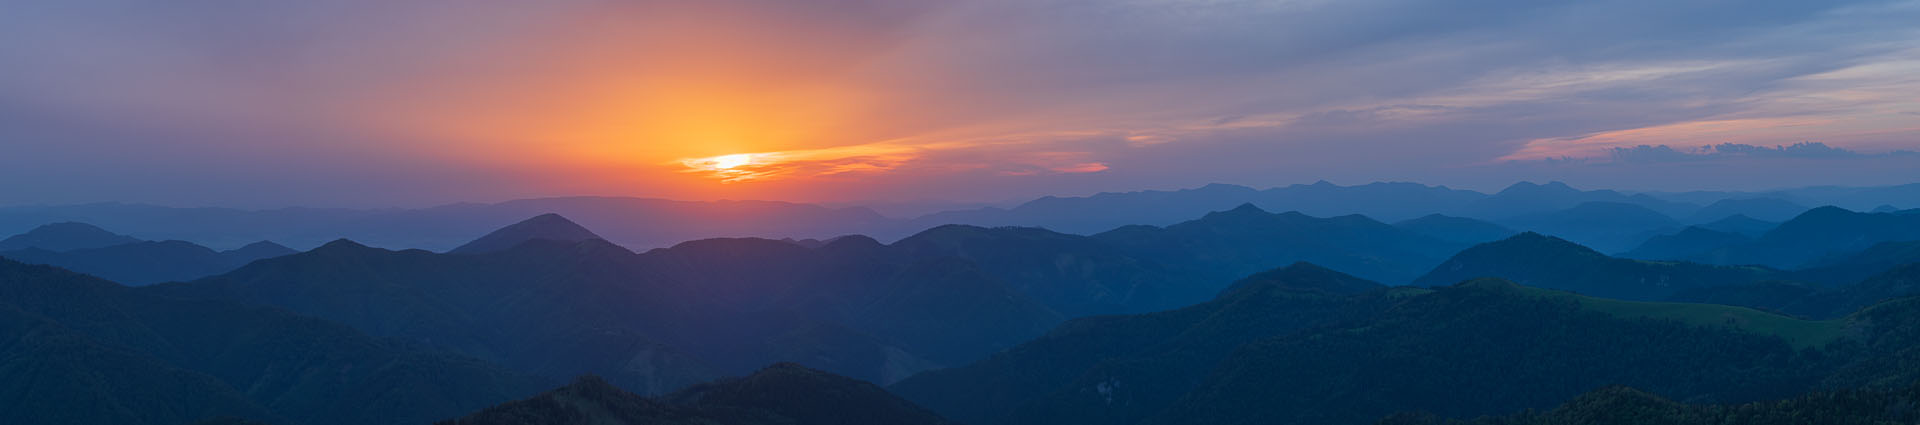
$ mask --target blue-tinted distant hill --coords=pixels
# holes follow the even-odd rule
[[[1760,220],[1743,215],[1735,214],[1711,222],[1695,225],[1702,228],[1715,231],[1739,234],[1752,238],[1756,238],[1778,226],[1779,223]]]
[[[1685,289],[1738,285],[1786,277],[1785,272],[1759,267],[1738,267],[1667,261],[1649,261],[1612,257],[1564,239],[1528,232],[1499,241],[1482,244],[1462,251],[1413,282],[1420,286],[1443,286],[1474,278],[1491,277],[1505,279],[1529,286],[1567,291],[1598,297],[1631,300],[1659,301]]]
[[[1712,203],[1688,215],[1683,221],[1690,224],[1708,223],[1736,215],[1750,217],[1758,220],[1776,222],[1790,219],[1806,211],[1808,207],[1782,199],[1772,198],[1746,198],[1742,199],[1726,199]]]
[[[1192,189],[1098,194],[1084,197],[1045,197],[1008,209],[991,208],[937,213],[912,219],[913,225],[968,224],[986,226],[1020,226],[1041,227],[1066,233],[1091,234],[1129,225],[1168,225],[1210,212],[1229,209],[1242,204],[1253,204],[1273,211],[1298,211],[1309,215],[1326,216],[1360,214],[1384,220],[1401,220],[1458,208],[1487,195],[1478,192],[1412,183],[1375,183],[1353,186],[1342,186],[1323,181],[1312,184],[1278,187],[1262,190],[1236,185],[1214,184]]]
[[[470,241],[472,237],[538,214],[559,213],[581,223],[609,241],[635,248],[664,247],[689,240],[723,237],[822,239],[849,234],[864,234],[887,242],[944,224],[1039,227],[1070,234],[1094,234],[1127,225],[1164,226],[1249,202],[1269,211],[1296,211],[1315,216],[1362,215],[1392,223],[1436,213],[1497,222],[1518,216],[1562,210],[1592,201],[1634,204],[1673,217],[1690,217],[1703,206],[1727,199],[1775,198],[1803,206],[1872,201],[1859,209],[1890,203],[1903,205],[1920,198],[1920,185],[1874,188],[1814,188],[1758,193],[1732,192],[1646,193],[1576,189],[1562,183],[1517,183],[1493,194],[1447,187],[1397,182],[1345,186],[1321,182],[1260,189],[1218,183],[1192,189],[1102,193],[1088,196],[1047,196],[1005,208],[983,208],[948,211],[913,217],[888,217],[857,206],[830,207],[801,203],[765,201],[687,201],[623,197],[556,197],[489,203],[462,203],[423,208],[352,209],[336,208],[289,208],[258,210],[222,208],[186,208],[110,203],[76,205],[0,207],[0,234],[24,232],[44,223],[78,221],[112,228],[144,239],[193,241],[220,250],[269,239],[303,250],[343,237],[374,246],[445,251]]]
[[[1674,231],[1680,228],[1679,222],[1666,215],[1638,204],[1617,202],[1585,202],[1563,210],[1556,210],[1511,217],[1498,222],[1513,229],[1537,232],[1567,239],[1603,252],[1615,253],[1632,249],[1651,237]]]
[[[48,225],[8,240],[50,240],[44,236],[61,232],[62,228],[84,230],[67,234],[82,237],[64,239],[70,241],[90,238],[98,243],[87,244],[61,243],[57,242],[40,244],[21,249],[0,251],[0,256],[27,263],[52,265],[92,275],[128,285],[145,285],[169,281],[188,280],[227,272],[256,260],[292,254],[298,252],[266,240],[228,251],[216,251],[187,241],[144,241],[111,233],[93,226],[77,223],[62,223]],[[43,248],[39,245],[62,247],[88,246],[84,248],[61,250]],[[105,246],[91,246],[99,243],[111,243]]]
[[[1519,182],[1493,194],[1412,183],[1375,183],[1345,187],[1323,181],[1308,185],[1294,185],[1261,190],[1237,185],[1214,184],[1194,189],[1105,193],[1082,197],[1044,197],[1010,209],[992,208],[943,212],[912,219],[919,226],[960,223],[988,226],[1036,226],[1062,232],[1088,234],[1127,225],[1167,225],[1204,212],[1221,210],[1248,203],[1273,211],[1295,211],[1318,216],[1358,214],[1388,221],[1402,221],[1437,213],[1452,216],[1497,221],[1515,217],[1569,209],[1585,203],[1598,202],[1631,204],[1671,216],[1683,216],[1701,210],[1698,204],[1672,201],[1649,195],[1603,190],[1580,190],[1557,181],[1543,184]],[[1720,208],[1737,211],[1749,205],[1735,201]],[[1728,197],[1743,195],[1729,192]]]
[[[1749,243],[1726,247],[1694,258],[1694,260],[1719,264],[1757,264],[1786,269],[1794,269],[1814,266],[1822,259],[1844,256],[1865,250],[1881,242],[1920,240],[1920,214],[1888,213],[1861,213],[1830,206],[1810,210],[1783,223]]]
[[[458,254],[476,254],[503,251],[532,240],[547,240],[565,242],[581,242],[603,238],[589,230],[557,214],[547,213],[501,228],[447,252]]]
[[[1514,184],[1490,196],[1476,200],[1456,210],[1442,211],[1454,215],[1493,220],[1504,223],[1506,219],[1565,210],[1591,203],[1623,204],[1632,205],[1666,216],[1673,216],[1691,213],[1700,207],[1694,204],[1670,201],[1642,194],[1628,194],[1610,190],[1586,190],[1576,189],[1560,182],[1555,181],[1542,184],[1523,182]]]
[[[545,233],[505,231],[481,239],[514,245],[506,250],[442,254],[419,250],[392,251],[341,240],[304,253],[256,262],[233,272],[192,282],[161,285],[152,289],[179,297],[223,299],[265,304],[346,323],[372,334],[443,346],[529,373],[561,379],[591,372],[638,393],[659,394],[725,374],[740,373],[777,361],[794,361],[864,379],[888,383],[920,370],[985,355],[1036,335],[1063,319],[1054,309],[1013,288],[1008,279],[975,262],[949,255],[919,255],[863,237],[842,237],[815,248],[769,239],[707,239],[638,254],[600,239],[580,241],[544,239]],[[512,227],[574,226],[561,217],[542,215]]]
[[[1409,280],[1464,245],[1430,238],[1359,216],[1318,218],[1296,213],[1272,214],[1247,206],[1162,228],[1139,225],[1090,237],[1022,227],[939,226],[887,245],[860,235],[806,243],[754,238],[707,239],[636,253],[599,239],[569,240],[588,233],[560,216],[542,215],[479,239],[511,249],[442,254],[421,250],[391,251],[342,240],[305,253],[259,261],[225,275],[153,288],[178,297],[224,299],[266,304],[346,323],[371,334],[439,345],[528,372],[559,379],[590,372],[637,392],[658,394],[683,385],[780,361],[792,361],[860,379],[889,383],[928,368],[964,364],[1037,336],[1064,319],[1094,315],[1136,313],[1185,306],[1215,297],[1235,276],[1304,260],[1347,265],[1371,274]]]
[[[1707,205],[1724,199],[1773,198],[1805,206],[1815,206],[1830,205],[1858,211],[1867,211],[1887,204],[1912,206],[1920,197],[1920,182],[1900,185],[1868,187],[1817,186],[1752,192],[1714,191],[1672,192],[1648,192],[1653,196],[1677,202]]]
[[[1442,240],[1468,244],[1476,244],[1505,238],[1519,232],[1512,229],[1482,220],[1460,217],[1455,217],[1438,214],[1431,214],[1423,217],[1393,223],[1396,227]]]
[[[70,222],[61,222],[37,226],[26,232],[0,240],[0,251],[9,251],[35,249],[56,252],[105,247],[142,241],[133,237],[114,233],[86,223]]]
[[[1675,233],[1653,236],[1631,250],[1621,253],[1620,257],[1648,260],[1668,260],[1697,258],[1727,247],[1751,242],[1753,238],[1737,233],[1712,230],[1701,226],[1689,226]]]
[[[146,238],[164,240],[188,240],[218,248],[236,247],[259,240],[271,240],[305,250],[344,237],[375,246],[443,251],[457,247],[479,235],[542,213],[560,213],[595,229],[602,236],[622,245],[645,248],[670,246],[683,241],[719,237],[825,237],[861,233],[899,237],[916,230],[862,208],[829,208],[808,204],[767,201],[689,201],[617,197],[566,197],[517,200],[497,203],[465,203],[415,209],[292,208],[261,210],[218,208],[178,208],[136,204],[93,204],[65,206],[0,208],[0,232],[17,232],[49,222],[82,221]]]
[[[1344,270],[1356,270],[1356,276],[1393,284],[1407,282],[1467,244],[1441,240],[1358,215],[1319,218],[1297,212],[1269,213],[1248,203],[1233,209],[1209,213],[1201,218],[1164,227],[1128,226],[1097,234],[1094,238],[1121,247],[1140,257],[1185,266],[1191,272],[1218,276],[1219,281],[1297,262],[1304,261]]]

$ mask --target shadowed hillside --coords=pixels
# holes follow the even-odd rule
[[[491,407],[461,418],[436,422],[441,425],[770,425],[946,425],[948,421],[889,394],[874,385],[783,362],[743,377],[702,384],[656,399],[631,394],[593,376],[580,377],[571,384],[534,397]]]
[[[416,346],[368,337],[345,326],[267,308],[249,307],[227,302],[168,298],[55,268],[0,260],[0,329],[7,337],[0,345],[0,395],[0,410],[21,423],[102,424],[182,424],[225,415],[286,424],[385,424],[420,423],[526,394],[545,382],[466,357]]]
[[[1503,240],[1479,245],[1460,252],[1413,282],[1420,286],[1439,286],[1479,277],[1498,277],[1515,281],[1525,285],[1564,290],[1600,297],[1636,300],[1663,300],[1677,292],[1691,288],[1737,285],[1785,277],[1781,272],[1759,267],[1732,267],[1679,262],[1660,262],[1615,258],[1559,238],[1528,232]]]

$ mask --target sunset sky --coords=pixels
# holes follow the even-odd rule
[[[1920,97],[1920,1],[1304,0],[721,0],[715,1],[523,0],[0,0],[0,205],[122,201],[191,206],[403,206],[570,195],[842,201],[934,199],[980,201],[1229,183],[1260,187],[1327,180],[1342,184],[1405,180],[1493,191],[1517,180],[1561,180],[1578,186],[1657,190],[1750,189],[1816,185],[1876,185],[1920,182]]]

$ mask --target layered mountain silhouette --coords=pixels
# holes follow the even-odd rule
[[[1725,199],[1717,201],[1689,214],[1684,221],[1688,223],[1706,223],[1737,215],[1753,218],[1757,220],[1776,222],[1790,219],[1808,210],[1808,207],[1784,199],[1772,198],[1742,198],[1738,199]]]
[[[105,247],[138,242],[142,240],[129,236],[117,234],[89,224],[76,222],[63,222],[38,226],[27,232],[9,237],[0,241],[0,251],[10,251],[30,249],[37,249],[56,252]]]
[[[1634,205],[1661,215],[1670,216],[1690,212],[1699,206],[1691,204],[1664,200],[1643,194],[1626,194],[1610,190],[1580,190],[1556,181],[1543,184],[1519,182],[1489,196],[1476,200],[1452,213],[1471,217],[1501,220],[1569,209],[1585,204],[1593,203]]]
[[[230,251],[220,252],[186,241],[142,241],[126,244],[61,252],[33,249],[0,252],[0,256],[29,263],[51,265],[86,273],[129,285],[147,285],[163,282],[189,280],[227,272],[256,260],[293,254],[297,251],[269,242],[261,242]]]
[[[1815,265],[1822,259],[1846,255],[1865,250],[1880,242],[1920,240],[1920,215],[1895,213],[1859,213],[1831,206],[1812,209],[1783,223],[1749,243],[1727,247],[1699,256],[1696,260],[1724,264],[1758,264],[1781,268],[1798,268]]]
[[[459,254],[473,254],[503,251],[533,240],[547,240],[563,242],[578,242],[604,239],[583,227],[557,214],[547,213],[502,228],[473,241],[455,248],[448,252]]]
[[[1710,230],[1738,234],[1752,238],[1759,237],[1774,228],[1780,223],[1760,220],[1744,215],[1735,214],[1714,221],[1694,226]]]
[[[851,424],[864,423],[1075,424],[1574,423],[1799,423],[1829,420],[1911,422],[1912,385],[1920,378],[1920,213],[1910,209],[1861,214],[1838,208],[1897,202],[1920,185],[1868,189],[1811,188],[1766,192],[1627,193],[1523,182],[1493,194],[1407,183],[1348,186],[1322,182],[1266,189],[1229,186],[1044,198],[1011,208],[951,212],[918,219],[884,218],[863,209],[760,202],[686,202],[616,198],[561,198],[403,210],[296,209],[259,211],[109,205],[0,208],[0,228],[55,222],[4,241],[0,262],[0,409],[11,423],[273,424],[528,423]],[[223,233],[205,243],[143,241],[72,221],[80,219],[145,236]],[[261,231],[297,236],[306,253],[257,239]]]
[[[1212,301],[1182,309],[1132,316],[1105,316],[1074,320],[1037,339],[970,366],[925,373],[891,386],[891,390],[961,422],[986,424],[1043,423],[1133,423],[1170,405],[1207,376],[1216,363],[1247,342],[1355,318],[1386,308],[1390,294],[1357,295],[1386,288],[1378,284],[1304,262],[1258,274],[1238,282]]]
[[[1341,186],[1323,181],[1312,184],[1293,185],[1262,190],[1236,185],[1212,184],[1197,188],[1172,191],[1146,191],[1097,194],[1085,197],[1043,197],[1009,209],[990,208],[936,213],[910,220],[915,226],[928,227],[944,224],[967,224],[985,226],[1017,226],[1040,227],[1067,233],[1090,234],[1129,225],[1170,225],[1208,212],[1229,209],[1242,204],[1252,204],[1283,211],[1294,211],[1321,216],[1359,214],[1390,220],[1408,219],[1436,211],[1454,210],[1486,195],[1477,192],[1411,183],[1375,183],[1353,186]]]
[[[442,425],[535,425],[546,424],[661,425],[938,425],[950,423],[930,412],[898,398],[874,385],[789,363],[779,363],[744,377],[701,384],[658,398],[648,398],[625,391],[595,376],[583,376],[566,386],[526,399],[491,407],[465,417],[438,422]]]
[[[12,423],[107,424],[183,424],[222,416],[285,424],[381,424],[431,421],[530,393],[545,382],[472,359],[422,347],[373,338],[338,324],[290,314],[282,310],[218,301],[176,299],[55,268],[0,259],[0,354],[0,408]]]
[[[1460,252],[1414,282],[1418,286],[1441,286],[1479,277],[1499,277],[1530,286],[1570,291],[1598,297],[1634,300],[1663,300],[1685,289],[1746,284],[1765,280],[1787,278],[1783,272],[1760,267],[1719,266],[1684,262],[1659,262],[1612,257],[1563,239],[1527,232],[1499,241],[1478,245]]]
[[[1696,258],[1705,257],[1716,251],[1733,246],[1750,243],[1753,239],[1740,233],[1718,231],[1699,226],[1689,226],[1676,233],[1654,236],[1631,250],[1621,253],[1620,257],[1654,260],[1662,260]]]
[[[0,256],[32,264],[52,265],[104,278],[128,285],[145,285],[169,281],[188,280],[227,272],[256,260],[292,254],[296,251],[269,241],[261,241],[228,251],[216,251],[187,241],[144,241],[112,233],[94,226],[78,223],[59,223],[43,226],[31,232],[7,239],[24,248],[0,251]]]
[[[732,236],[827,237],[857,233],[902,236],[918,229],[860,207],[830,208],[817,205],[769,201],[690,201],[619,197],[562,197],[515,200],[497,203],[462,203],[415,209],[290,208],[259,210],[220,208],[180,208],[116,203],[61,206],[0,208],[0,231],[18,231],[49,222],[82,221],[148,238],[187,240],[215,247],[233,247],[260,240],[274,240],[298,249],[308,249],[344,237],[374,246],[445,251],[469,242],[479,235],[540,214],[556,212],[596,230],[603,238],[637,248],[665,247],[687,240]]]
[[[1501,223],[1512,228],[1542,233],[1570,240],[1603,252],[1619,252],[1631,249],[1654,236],[1673,231],[1679,228],[1679,222],[1666,215],[1641,205],[1621,202],[1586,202],[1567,209],[1529,214],[1505,219]]]
[[[1225,272],[1220,281],[1300,261],[1304,261],[1344,270],[1356,270],[1364,278],[1393,283],[1406,282],[1464,245],[1437,239],[1357,215],[1318,218],[1295,212],[1269,213],[1251,204],[1245,204],[1230,210],[1210,213],[1200,219],[1159,228],[1150,226],[1129,226],[1098,234],[1093,238],[1111,243],[1145,258],[1167,259],[1171,263],[1203,266],[1187,273]]]
[[[258,240],[272,240],[305,250],[335,239],[348,238],[374,246],[445,251],[470,241],[475,236],[541,213],[559,213],[597,231],[605,239],[634,248],[665,247],[683,241],[716,237],[823,238],[859,233],[889,241],[944,224],[1039,227],[1071,234],[1091,234],[1133,224],[1164,226],[1248,202],[1273,211],[1296,211],[1315,216],[1364,215],[1392,223],[1435,213],[1499,222],[1510,217],[1568,209],[1585,202],[1631,203],[1669,216],[1693,218],[1695,212],[1721,200],[1775,199],[1798,205],[1835,205],[1863,210],[1920,196],[1920,184],[1863,188],[1813,187],[1756,193],[1714,192],[1631,194],[1608,190],[1580,190],[1558,182],[1539,184],[1522,181],[1494,194],[1413,183],[1374,183],[1346,186],[1320,182],[1262,189],[1220,184],[1182,190],[1103,193],[1082,197],[1042,197],[1008,209],[992,208],[950,211],[915,217],[886,217],[864,208],[758,201],[679,201],[660,199],[609,197],[575,197],[528,199],[487,204],[465,203],[415,209],[290,208],[263,210],[216,208],[178,208],[118,203],[0,208],[0,232],[19,232],[49,222],[82,221],[159,240],[187,240],[219,248],[235,247]],[[1776,209],[1756,209],[1755,214],[1767,215]]]
[[[1431,214],[1417,218],[1393,223],[1396,227],[1437,239],[1464,244],[1477,244],[1506,238],[1518,232],[1490,222],[1468,218],[1448,216],[1440,214]]]
[[[977,424],[1113,424],[1368,423],[1398,412],[1425,411],[1442,418],[1460,418],[1552,407],[1592,389],[1615,383],[1687,399],[1737,402],[1791,397],[1821,386],[1900,381],[1915,373],[1887,365],[1913,357],[1910,338],[1901,337],[1917,321],[1902,316],[1920,302],[1886,302],[1843,320],[1813,321],[1732,306],[1622,301],[1522,286],[1500,279],[1476,279],[1432,289],[1370,287],[1351,277],[1304,263],[1252,277],[1208,303],[1169,312],[1075,320],[1034,341],[969,366],[926,373],[891,386],[895,392],[951,418]]]
[[[1067,317],[1169,309],[1212,297],[1241,272],[1305,259],[1363,266],[1375,273],[1408,280],[1456,246],[1356,216],[1319,219],[1295,213],[1273,214],[1247,207],[1164,228],[1130,228],[1091,237],[1027,228],[937,227],[889,245],[860,236],[835,238],[811,248],[790,242],[761,239],[706,239],[636,254],[600,239],[568,241],[540,235],[591,236],[560,216],[542,216],[483,237],[473,246],[516,242],[511,249],[473,254],[383,250],[341,240],[305,253],[257,262],[225,275],[155,288],[178,297],[223,299],[271,305],[352,325],[364,332],[440,346],[555,380],[590,373],[640,393],[653,394],[777,361],[794,361],[864,380],[889,383],[930,368],[967,363],[1040,335]]]
[[[865,238],[843,238],[816,250],[762,239],[706,239],[638,255],[599,239],[575,242],[536,238],[504,251],[481,254],[438,254],[422,251],[388,251],[341,240],[306,253],[259,262],[226,275],[158,288],[183,297],[230,299],[274,305],[351,324],[370,333],[441,345],[521,370],[557,378],[592,373],[639,392],[657,394],[776,360],[792,359],[866,379],[889,381],[946,362],[962,361],[1040,334],[1062,317],[969,262],[955,259],[914,258]]]

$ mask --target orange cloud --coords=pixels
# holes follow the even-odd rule
[[[1020,152],[1024,144],[974,141],[934,143],[915,145],[884,143],[806,150],[742,153],[682,159],[672,163],[680,167],[680,171],[725,183],[739,183],[801,178],[826,178],[877,174],[898,171],[946,173],[988,170],[997,170],[995,174],[1013,176],[1101,172],[1111,168],[1106,163],[1089,160],[1090,152]]]
[[[1568,157],[1589,157],[1602,155],[1609,149],[1651,144],[1656,145],[1708,145],[1732,140],[1773,142],[1792,138],[1803,132],[1792,129],[1810,127],[1819,128],[1833,122],[1828,119],[1797,117],[1734,119],[1693,121],[1646,127],[1602,132],[1573,137],[1531,139],[1520,149],[1498,160],[1535,160]]]
[[[874,144],[822,149],[731,154],[707,157],[682,159],[676,162],[683,167],[682,172],[696,174],[726,183],[750,182],[787,177],[822,177],[852,174],[876,173],[890,171],[920,156],[920,149],[906,146]]]

